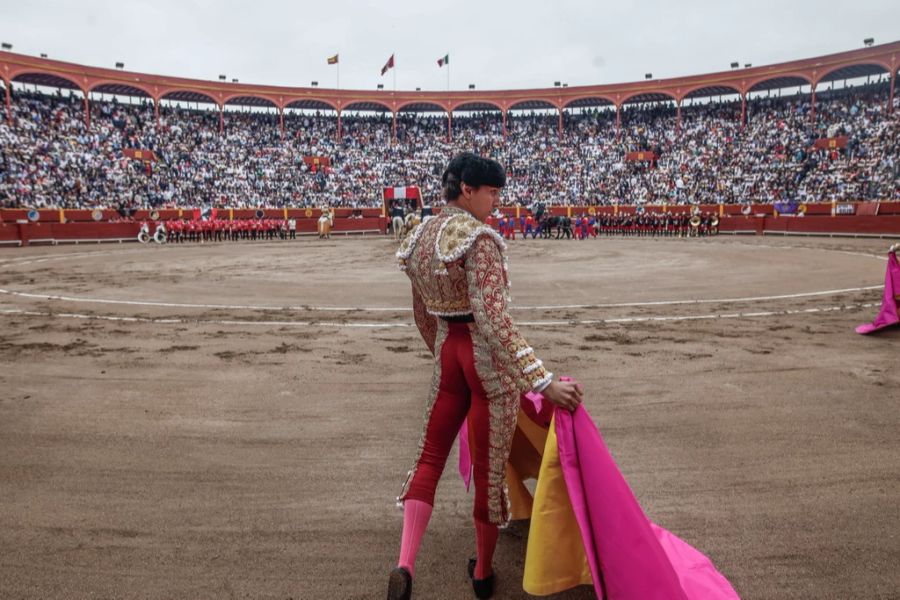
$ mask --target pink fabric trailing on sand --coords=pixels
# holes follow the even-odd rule
[[[868,334],[898,323],[900,319],[898,312],[897,297],[900,293],[900,266],[895,251],[890,251],[888,255],[888,262],[886,271],[883,297],[881,309],[875,320],[871,323],[858,326],[856,332],[862,334]]]

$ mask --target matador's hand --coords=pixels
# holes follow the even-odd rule
[[[569,382],[552,381],[543,391],[542,395],[547,399],[556,405],[569,411],[573,411],[581,404],[583,397],[583,390],[580,384]]]

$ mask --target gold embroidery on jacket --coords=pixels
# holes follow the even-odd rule
[[[476,369],[489,400],[488,511],[491,522],[502,526],[509,519],[508,496],[505,490],[505,471],[519,409],[519,394],[532,389],[550,376],[518,331],[508,313],[508,281],[505,265],[505,243],[495,232],[463,211],[446,206],[439,216],[420,225],[410,243],[398,255],[426,312],[431,315],[473,314],[475,321],[470,326]],[[446,322],[438,318],[434,345],[435,367],[425,411],[425,424],[413,468],[404,484],[399,500],[404,498],[421,457],[425,433],[440,382],[440,349],[447,333]],[[426,340],[430,338],[429,324],[417,308],[417,322]]]

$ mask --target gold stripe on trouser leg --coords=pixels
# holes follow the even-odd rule
[[[426,401],[424,415],[424,423],[417,449],[413,467],[408,473],[396,501],[401,507],[406,495],[411,481],[417,469],[424,447],[426,433],[431,414],[439,389],[441,378],[441,351],[448,332],[448,326],[445,320],[438,318],[434,349],[434,366],[431,386]]]
[[[504,371],[500,362],[493,356],[489,343],[473,323],[469,327],[473,345],[476,371],[487,395],[490,419],[489,428],[488,481],[488,510],[490,522],[502,526],[508,525],[510,512],[509,497],[506,487],[506,464],[510,451],[518,413],[519,395],[514,390],[510,391],[512,380]],[[505,385],[505,379],[509,379],[509,385]]]

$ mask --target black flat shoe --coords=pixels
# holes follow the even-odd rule
[[[412,587],[412,578],[409,572],[404,567],[396,567],[390,572],[389,580],[387,600],[410,600]]]
[[[485,600],[493,597],[495,578],[495,574],[493,573],[485,579],[476,579],[474,575],[477,562],[477,558],[469,558],[467,571],[472,584],[475,595],[479,600]]]

